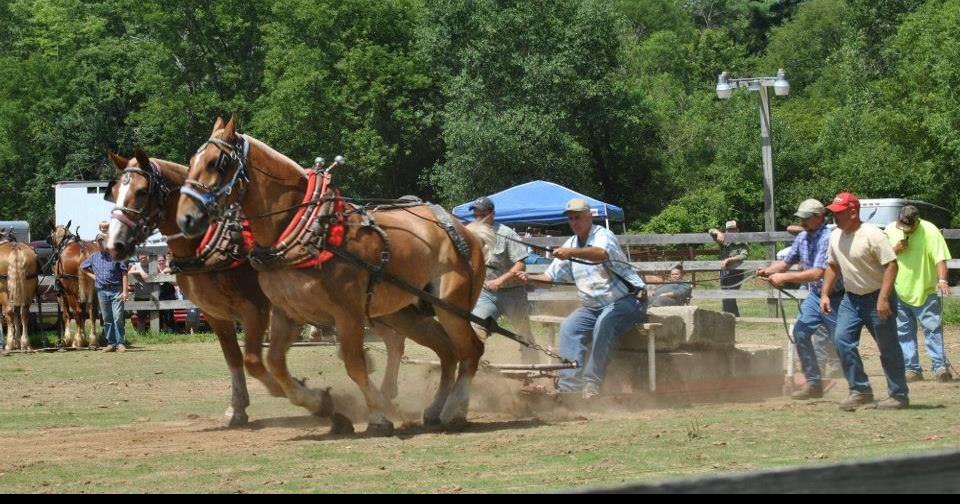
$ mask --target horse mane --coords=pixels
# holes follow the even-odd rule
[[[253,136],[244,134],[244,135],[249,142],[260,150],[262,154],[268,158],[267,161],[271,161],[278,166],[283,166],[295,172],[299,177],[295,180],[286,180],[298,184],[307,178],[306,170],[297,163],[282,153],[276,150]],[[282,178],[278,181],[285,181]]]

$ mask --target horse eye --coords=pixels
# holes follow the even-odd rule
[[[143,197],[147,196],[147,192],[146,189],[141,189],[143,188],[136,190],[135,195],[137,197]]]

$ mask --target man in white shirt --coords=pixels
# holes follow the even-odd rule
[[[515,275],[523,281],[531,280],[550,282],[574,282],[578,290],[578,296],[583,306],[574,312],[561,324],[559,347],[561,357],[581,363],[581,368],[560,370],[559,392],[580,392],[586,400],[598,395],[609,363],[620,335],[644,319],[647,309],[645,285],[639,275],[631,268],[615,235],[607,229],[592,223],[592,211],[584,199],[574,198],[567,203],[565,213],[574,235],[559,248],[553,250],[554,260],[543,274],[529,275],[522,270]]]
[[[883,409],[902,409],[909,406],[909,391],[906,380],[903,354],[898,340],[896,318],[897,295],[893,287],[897,274],[897,257],[885,234],[878,227],[868,223],[861,223],[859,216],[860,204],[858,198],[850,193],[840,193],[827,208],[834,214],[837,226],[831,233],[828,252],[828,264],[821,293],[821,311],[831,314],[832,308],[829,296],[838,278],[842,275],[845,291],[838,310],[834,338],[851,394],[838,405],[842,410],[853,411],[862,406],[873,405],[873,394],[869,379],[864,370],[858,347],[862,329],[865,325],[879,346],[881,363],[887,380],[889,397],[875,405]]]

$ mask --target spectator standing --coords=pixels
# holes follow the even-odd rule
[[[721,290],[740,289],[744,279],[744,270],[733,269],[748,257],[748,248],[746,244],[729,241],[728,233],[739,233],[738,224],[734,219],[725,223],[725,232],[721,232],[714,227],[707,232],[720,246],[720,276]],[[722,300],[722,311],[733,314],[736,318],[740,316],[736,298],[725,299]]]
[[[104,246],[105,234],[99,234],[97,240],[100,250],[87,258],[81,265],[81,272],[94,279],[101,311],[103,331],[107,344],[102,352],[125,352],[126,348],[124,336],[125,328],[124,303],[128,297],[128,261],[115,261]]]
[[[615,235],[607,229],[592,223],[592,213],[585,199],[574,198],[566,204],[565,213],[573,234],[561,247],[553,250],[553,260],[543,274],[528,274],[522,270],[515,275],[523,281],[575,282],[582,306],[571,314],[560,326],[560,353],[563,358],[581,363],[579,368],[561,370],[558,387],[560,392],[580,392],[586,400],[598,395],[613,351],[621,334],[643,320],[647,311],[645,284],[631,267]]]
[[[842,274],[845,291],[837,311],[834,337],[851,393],[838,405],[842,410],[853,411],[862,406],[873,405],[873,394],[869,379],[864,370],[858,347],[862,329],[866,327],[877,343],[888,387],[889,397],[876,405],[884,409],[901,409],[909,406],[909,391],[906,381],[903,354],[898,341],[895,312],[897,300],[894,285],[898,270],[896,254],[882,230],[871,224],[861,222],[859,216],[860,204],[858,198],[849,192],[837,195],[827,209],[834,213],[837,226],[831,234],[828,256],[828,267],[821,293],[821,310],[829,314],[834,310],[829,295]]]
[[[917,321],[923,328],[925,345],[932,364],[932,371],[937,381],[946,382],[952,381],[951,366],[945,351],[943,335],[941,295],[949,295],[947,261],[952,258],[941,232],[934,224],[921,218],[917,207],[908,205],[901,208],[898,219],[886,226],[886,232],[897,256],[898,272],[895,285],[898,298],[897,311],[897,326],[899,342],[903,353],[907,382],[924,380],[918,356]]]

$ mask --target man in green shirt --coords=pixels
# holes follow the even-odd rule
[[[897,256],[898,270],[895,286],[899,299],[897,310],[897,326],[899,342],[903,351],[907,380],[911,382],[923,380],[922,368],[919,363],[917,337],[917,321],[922,326],[928,354],[931,360],[933,373],[937,381],[951,381],[953,377],[950,371],[951,367],[944,350],[940,294],[949,295],[946,261],[950,260],[951,256],[942,234],[935,225],[919,217],[919,211],[915,206],[907,205],[902,208],[896,221],[889,224],[885,230]]]

